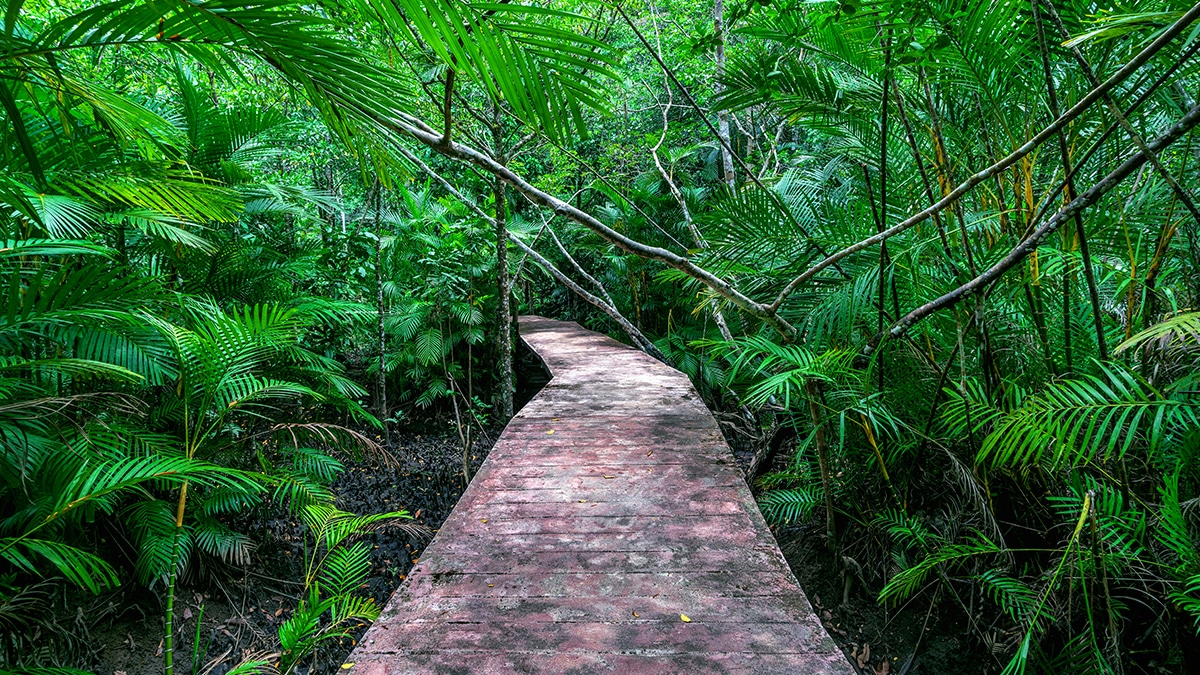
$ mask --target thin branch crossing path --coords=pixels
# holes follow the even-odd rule
[[[417,565],[347,661],[350,673],[376,675],[406,673],[788,673],[851,675],[851,666],[822,626],[779,551],[714,420],[685,376],[637,350],[573,324],[528,315],[520,319],[521,338],[546,364],[554,378],[508,425],[478,474]]]

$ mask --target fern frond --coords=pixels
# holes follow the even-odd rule
[[[1164,435],[1171,431],[1200,423],[1200,407],[1188,401],[1164,397],[1131,372],[1115,366],[1101,367],[1103,376],[1084,376],[1079,379],[1052,383],[1043,391],[1031,397],[1019,408],[997,420],[995,430],[985,439],[979,454],[980,461],[990,461],[993,465],[1015,467],[1039,462],[1046,458],[1051,466],[1074,465],[1123,457],[1136,442],[1142,441],[1152,457],[1159,451]]]
[[[822,501],[819,485],[810,487],[769,490],[763,494],[758,503],[760,508],[768,522],[774,524],[791,524],[805,520],[821,505]]]
[[[96,594],[106,588],[118,586],[119,578],[116,571],[108,562],[93,554],[60,542],[25,537],[0,539],[0,557],[18,568],[32,574],[39,574],[38,566],[32,558],[39,558],[49,563],[61,574],[71,582]]]

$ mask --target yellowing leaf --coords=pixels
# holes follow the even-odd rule
[[[351,668],[356,664],[353,662],[348,662],[343,664],[342,664],[341,668],[345,670],[345,669],[349,669]]]
[[[680,614],[681,621],[685,623],[690,623],[691,619],[685,614]]]
[[[552,429],[547,431],[546,434],[554,434],[555,432],[556,431]]]

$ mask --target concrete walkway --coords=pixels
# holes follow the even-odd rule
[[[526,315],[520,319],[521,338],[544,360],[554,378],[509,424],[461,500],[349,660],[354,674],[443,673],[781,673],[850,675],[852,667],[822,627],[780,553],[712,417],[685,376],[639,352],[574,324]]]

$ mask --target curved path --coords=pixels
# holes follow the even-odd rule
[[[521,338],[544,360],[554,378],[509,424],[450,516],[350,658],[353,673],[781,673],[850,675],[851,666],[822,627],[780,553],[712,417],[685,376],[638,351],[572,323],[527,316],[520,319]]]

